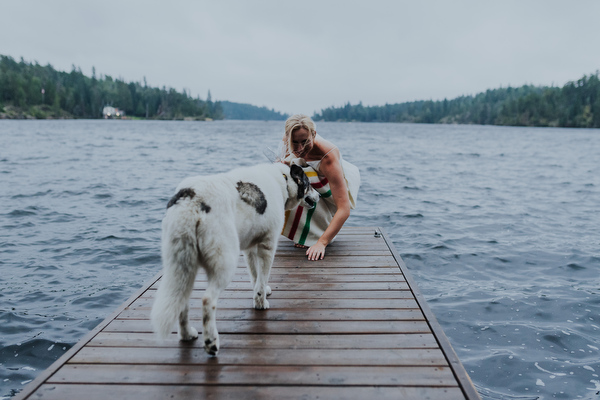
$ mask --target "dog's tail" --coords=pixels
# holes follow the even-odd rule
[[[193,288],[195,277],[199,267],[197,226],[193,219],[181,218],[178,214],[186,211],[174,207],[167,211],[167,216],[163,222],[162,254],[163,264],[163,273],[151,313],[151,319],[154,330],[160,339],[164,339],[170,334],[174,324],[180,317],[183,312],[187,313],[188,303]]]

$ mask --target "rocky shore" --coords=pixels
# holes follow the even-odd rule
[[[0,119],[73,119],[74,117],[70,114],[62,110],[54,108],[48,105],[34,106],[29,107],[26,109],[9,105],[0,106]]]

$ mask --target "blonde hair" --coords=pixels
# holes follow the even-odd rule
[[[285,132],[283,140],[284,146],[283,150],[282,159],[287,159],[291,157],[294,157],[293,152],[293,147],[291,139],[293,132],[300,128],[304,128],[308,130],[311,135],[313,140],[316,136],[316,126],[311,118],[303,114],[297,114],[288,118],[285,123]]]

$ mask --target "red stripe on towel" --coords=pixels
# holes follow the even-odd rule
[[[328,180],[325,178],[319,181],[320,182],[311,183],[311,186],[316,189],[322,188],[323,187],[328,184]]]
[[[302,209],[304,208],[299,206],[296,210],[296,214],[295,214],[293,223],[288,236],[289,239],[294,240],[294,238],[296,231],[298,227],[301,216],[304,209]]]

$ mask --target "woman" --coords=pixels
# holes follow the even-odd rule
[[[308,210],[301,207],[287,212],[285,224],[282,234],[295,242],[297,247],[307,247],[306,254],[309,260],[315,260],[324,259],[325,249],[335,238],[350,214],[350,209],[355,208],[355,201],[360,183],[360,175],[358,169],[353,165],[343,160],[338,148],[330,142],[317,135],[314,122],[306,115],[299,114],[291,117],[286,121],[282,159],[287,163],[293,162],[301,163],[312,185],[321,194],[321,198],[314,210]],[[294,160],[299,158],[304,160]]]

